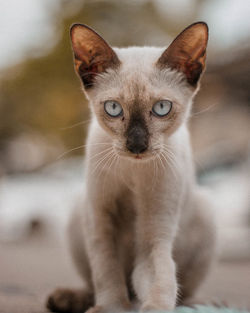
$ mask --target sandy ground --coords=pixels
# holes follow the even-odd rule
[[[77,287],[82,284],[73,267],[68,253],[62,243],[50,236],[38,234],[25,241],[17,244],[0,244],[0,313],[43,313],[47,312],[44,305],[46,297],[55,287],[62,286],[68,287],[72,286]],[[213,269],[207,280],[201,288],[197,296],[206,302],[215,301],[221,303],[226,302],[227,305],[239,308],[246,308],[250,309],[250,260],[243,262],[225,262],[217,264]]]

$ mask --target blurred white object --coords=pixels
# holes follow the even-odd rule
[[[63,236],[69,215],[70,211],[75,204],[82,192],[83,184],[83,163],[82,158],[75,158],[57,162],[53,165],[47,167],[39,172],[28,174],[22,174],[2,177],[0,181],[0,241],[14,241],[23,239],[29,234],[31,225],[33,221],[39,221],[49,226],[48,228],[58,236]]]
[[[218,251],[220,259],[244,259],[250,257],[250,174],[249,166],[246,164],[243,166],[239,166],[228,168],[219,168],[215,171],[209,173],[204,177],[203,184],[208,185],[211,192],[211,198],[214,204],[213,207],[217,223],[218,243]]]
[[[33,131],[26,132],[21,133],[13,139],[8,141],[5,145],[4,150],[5,151],[1,151],[1,163],[0,174],[10,173],[34,171],[56,159],[64,151],[64,147],[58,139],[54,137],[46,138],[40,134]]]
[[[82,195],[84,175],[82,157],[60,161],[38,172],[30,174],[22,174],[11,176],[4,176],[0,182],[0,241],[15,241],[23,239],[29,235],[30,229],[33,221],[40,221],[45,224],[50,232],[59,239],[63,238],[66,226],[71,210]],[[250,230],[249,226],[250,214],[250,180],[248,167],[234,166],[236,167],[220,167],[205,174],[202,178],[202,184],[208,186],[211,191],[211,197],[214,204],[215,215],[217,220],[218,230],[218,250],[220,258],[227,259],[237,258],[242,259],[250,256]]]

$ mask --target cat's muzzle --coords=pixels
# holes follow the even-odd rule
[[[148,147],[148,135],[147,131],[143,128],[138,126],[134,126],[136,127],[133,127],[128,131],[127,138],[126,146],[128,150],[134,154],[138,154],[142,153],[146,151]]]

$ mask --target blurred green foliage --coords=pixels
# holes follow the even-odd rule
[[[72,23],[83,23],[92,27],[98,32],[113,46],[146,45],[168,45],[169,41],[185,27],[196,20],[201,6],[204,1],[198,0],[194,1],[193,10],[184,18],[180,19],[169,16],[167,11],[162,14],[153,0],[138,1],[132,0],[117,1],[113,0],[86,1],[79,0],[78,10],[73,14],[67,14],[67,10],[70,0],[61,0],[61,8],[53,17],[54,24],[57,28],[57,34],[55,40],[55,45],[48,55],[36,58],[27,57],[26,61],[5,71],[0,87],[0,150],[7,141],[21,133],[34,131],[40,133],[49,141],[52,137],[57,138],[69,149],[82,145],[86,132],[86,124],[73,127],[68,127],[74,124],[89,119],[89,112],[86,100],[81,90],[80,82],[74,72],[69,34],[69,28]],[[241,74],[247,73],[244,77],[244,82],[249,81],[249,71],[245,59],[243,57],[241,71],[237,62],[233,71],[227,65],[220,69],[216,63],[213,69],[217,76],[213,75],[206,81],[207,94],[211,97],[220,84],[225,91],[225,85],[229,86],[227,95],[231,98],[248,93],[248,88],[238,88],[239,92],[231,88],[231,78],[236,80],[232,83],[236,86],[236,82],[241,82]],[[215,100],[207,97],[208,104]],[[199,99],[204,96],[200,92]],[[249,54],[245,55],[249,61]],[[221,75],[219,81],[217,75]],[[80,152],[75,149],[75,153]]]
[[[80,22],[91,26],[101,33],[107,41],[116,46],[155,44],[168,44],[163,42],[164,38],[168,38],[167,32],[175,34],[183,27],[180,23],[170,24],[160,17],[152,1],[86,1],[79,8],[77,13],[69,17],[65,14],[66,2],[61,2],[61,9],[54,17],[54,22],[58,29],[57,43],[53,49],[48,55],[37,58],[29,58],[24,62],[5,71],[0,88],[0,147],[8,140],[23,132],[32,130],[39,132],[48,138],[55,136],[61,140],[69,149],[81,144],[85,135],[85,127],[75,127],[62,129],[76,123],[88,119],[88,110],[86,100],[80,89],[80,84],[73,70],[72,54],[69,37],[69,30],[71,23]],[[193,17],[189,17],[191,23]],[[162,37],[157,37],[158,33]]]

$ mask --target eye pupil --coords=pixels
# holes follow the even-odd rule
[[[123,111],[122,106],[117,102],[112,100],[108,100],[104,102],[104,109],[107,114],[112,117],[117,117],[122,115]]]
[[[157,102],[153,105],[153,106],[152,110],[154,114],[158,117],[162,117],[167,115],[171,110],[172,106],[172,102],[168,100],[161,100]]]

